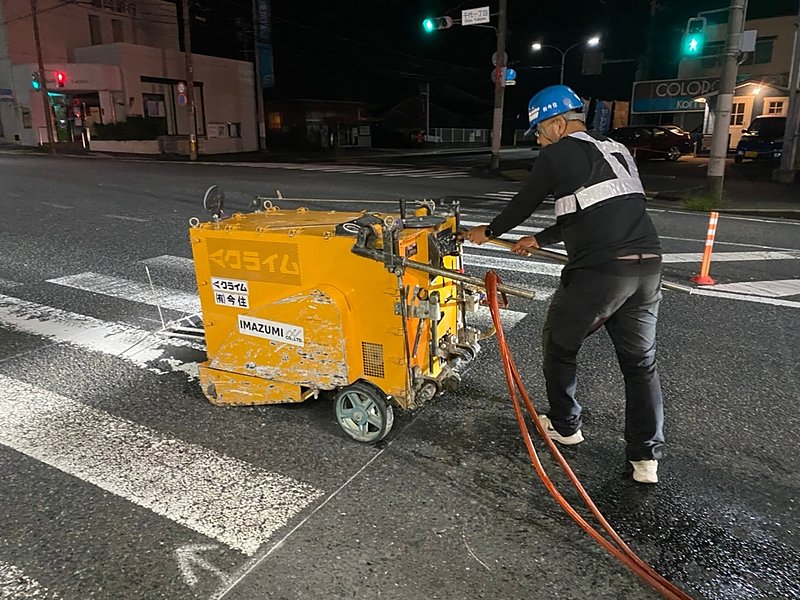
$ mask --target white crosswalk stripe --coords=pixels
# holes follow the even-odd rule
[[[43,586],[37,581],[28,576],[18,567],[0,560],[0,600],[59,600],[58,596]]]
[[[398,167],[389,167],[327,164],[323,163],[307,163],[299,164],[295,163],[223,162],[210,161],[190,164],[198,164],[220,166],[234,166],[252,168],[296,170],[315,172],[372,175],[392,177],[412,177],[416,178],[425,177],[440,179],[470,177],[469,171],[464,169],[445,169],[433,167],[421,169]]]
[[[0,443],[145,508],[184,526],[250,555],[277,530],[307,505],[323,494],[316,488],[280,474],[261,470],[252,465],[194,444],[167,437],[146,427],[116,417],[49,391],[0,375]]]
[[[0,325],[24,333],[37,335],[57,343],[67,343],[93,352],[97,352],[122,359],[142,368],[161,374],[172,371],[185,372],[191,377],[197,377],[197,363],[192,362],[182,363],[172,358],[170,347],[195,347],[191,342],[174,339],[167,340],[150,332],[120,323],[114,323],[5,295],[0,293]]]
[[[103,295],[187,313],[194,314],[200,312],[200,305],[199,298],[196,293],[191,293],[155,286],[152,290],[149,285],[121,278],[90,272],[47,280],[50,283]]]
[[[483,195],[486,197],[504,199],[508,200],[512,199],[519,191],[499,191],[497,192],[489,192]]]
[[[770,297],[785,297],[789,296],[800,295],[800,279],[787,280],[753,281],[713,285],[708,287],[707,289]]]

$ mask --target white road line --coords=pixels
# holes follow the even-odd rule
[[[279,529],[309,504],[323,495],[321,490],[278,473],[264,471],[248,463],[197,445],[168,437],[154,430],[85,405],[49,391],[0,375],[0,443],[129,501],[250,556]]]
[[[724,241],[717,239],[715,241],[715,247],[726,246],[730,246],[750,248],[755,248],[763,250],[770,250],[794,252],[800,252],[800,249],[796,248],[791,248],[770,246],[753,244]],[[665,239],[670,240],[692,242],[702,246],[705,242],[705,239],[679,237],[659,235],[659,238],[663,240]]]
[[[167,340],[155,334],[127,325],[99,320],[95,318],[0,294],[0,324],[20,332],[41,336],[57,343],[67,343],[89,350],[120,358],[140,367],[159,374],[178,371],[186,373],[191,377],[197,378],[197,363],[192,362],[184,363],[171,359],[168,346],[196,347],[187,341],[176,339]]]
[[[121,278],[90,272],[47,280],[48,283],[72,288],[112,297],[178,311],[188,314],[193,314],[200,311],[199,295],[169,288],[159,287],[154,287],[154,291],[146,284]]]
[[[531,260],[522,260],[503,258],[498,257],[464,253],[464,261],[466,265],[494,269],[552,276],[559,276],[563,267],[561,265],[542,263]]]
[[[163,255],[138,261],[140,263],[152,267],[161,268],[173,271],[188,272],[194,274],[195,272],[193,259],[189,258],[170,255]]]
[[[698,295],[715,297],[743,301],[766,304],[785,307],[796,308],[800,308],[800,302],[771,298],[733,293],[699,287],[697,288],[690,288],[690,295]]]
[[[22,284],[18,282],[8,280],[0,278],[0,289],[9,289],[21,286]]]
[[[511,231],[518,232],[522,232],[526,234],[535,234],[541,232],[543,228],[532,227],[524,226],[518,226]],[[480,225],[485,225],[486,223],[468,220],[462,220],[461,224],[468,227],[474,227]],[[523,235],[511,234],[504,234],[504,237],[511,239],[518,239]]]
[[[484,306],[479,306],[474,313],[465,315],[468,324],[479,329],[481,331],[487,331],[493,324],[491,314],[489,308]],[[501,322],[505,331],[509,331],[528,315],[528,313],[507,309],[500,309]],[[538,292],[536,300],[543,300],[546,298],[540,298]]]
[[[55,203],[47,202],[45,202],[44,201],[40,203],[54,208],[55,208],[67,210],[70,210],[74,208],[73,206]]]
[[[0,560],[0,600],[59,600],[58,596],[43,586],[37,581],[29,577],[19,568],[13,565]]]
[[[499,192],[491,192],[484,194],[484,196],[505,199],[510,199],[514,197],[518,192],[514,191],[501,191]]]
[[[791,251],[785,252],[773,251],[759,252],[755,251],[753,252],[717,252],[713,253],[711,258],[712,266],[714,262],[734,262],[778,260],[793,260],[800,259],[800,251]],[[700,263],[702,259],[702,253],[676,253],[664,254],[662,259],[663,263],[687,263],[695,262]]]
[[[779,297],[800,295],[800,280],[789,280],[753,281],[714,285],[704,288],[716,291],[723,291],[769,297]]]
[[[149,219],[138,218],[124,215],[109,214],[104,214],[103,217],[111,218],[121,220],[141,223],[145,223],[149,222]]]

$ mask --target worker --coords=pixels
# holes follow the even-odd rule
[[[569,259],[561,274],[560,284],[551,301],[542,332],[543,368],[550,411],[538,417],[551,439],[567,446],[583,442],[580,404],[576,401],[576,358],[584,339],[604,325],[613,343],[625,383],[625,424],[626,456],[633,469],[633,480],[642,483],[658,483],[658,462],[663,452],[663,400],[656,362],[656,323],[661,294],[661,250],[658,235],[645,208],[645,196],[636,165],[627,148],[595,132],[586,132],[584,106],[580,97],[568,86],[556,85],[544,89],[531,98],[528,118],[542,149],[520,191],[490,224],[474,227],[465,234],[468,240],[480,245],[509,231],[525,221],[550,193],[555,196],[555,224],[532,236],[524,236],[513,245],[512,252],[526,256],[536,249],[563,241]]]

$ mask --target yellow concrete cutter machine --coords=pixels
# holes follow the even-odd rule
[[[281,210],[271,199],[255,198],[253,212],[222,215],[224,196],[217,186],[210,187],[203,202],[213,215],[208,223],[192,218],[190,232],[208,360],[200,365],[200,382],[207,399],[217,405],[250,405],[301,402],[324,391],[333,391],[335,416],[342,429],[355,440],[370,443],[384,438],[394,424],[393,404],[401,409],[415,409],[446,388],[453,389],[460,379],[457,367],[477,355],[480,340],[494,332],[481,332],[468,325],[468,314],[475,311],[483,298],[483,281],[463,274],[458,202],[437,211],[434,201],[415,202],[410,208],[401,200],[399,214],[310,210]],[[502,285],[502,293],[532,298],[533,292]]]

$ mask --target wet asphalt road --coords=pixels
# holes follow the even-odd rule
[[[60,337],[68,315],[88,315],[87,330],[116,323],[143,332],[158,328],[157,309],[141,302],[61,285],[46,281],[89,272],[146,285],[143,262],[161,256],[190,257],[186,231],[189,216],[203,216],[198,202],[210,183],[224,186],[232,208],[243,210],[254,194],[370,200],[448,196],[462,198],[466,218],[485,223],[505,203],[495,195],[519,185],[471,178],[388,177],[349,173],[0,155],[0,328],[0,482],[0,598],[236,598],[394,598],[398,599],[657,598],[576,527],[549,497],[530,465],[508,401],[494,339],[468,368],[460,391],[445,394],[414,414],[399,415],[391,436],[378,446],[362,446],[346,439],[334,421],[329,397],[288,406],[224,409],[210,405],[186,374],[161,362],[144,366],[127,356],[95,350],[85,333],[66,344]],[[585,408],[584,443],[563,452],[602,512],[638,554],[696,599],[800,598],[799,481],[793,460],[798,437],[798,296],[782,296],[783,305],[665,292],[659,328],[659,361],[666,402],[668,449],[658,486],[642,486],[630,481],[622,439],[623,383],[606,333],[589,338],[580,357],[579,395]],[[716,262],[712,272],[719,283],[800,279],[800,228],[796,223],[722,218],[716,248],[718,252],[784,252],[789,257]],[[314,489],[277,528],[226,536],[196,526],[221,499],[232,512],[247,490],[224,478],[220,464],[284,477]],[[538,337],[547,302],[511,301],[519,321],[506,333],[535,403],[544,408]],[[651,212],[669,254],[701,252],[706,226],[705,216],[657,209]],[[156,285],[189,293],[195,289],[191,271],[163,262],[149,263]],[[502,280],[547,291],[557,284],[554,276],[500,269]],[[146,491],[185,483],[186,507],[160,506]],[[665,278],[686,284],[697,263],[666,263]],[[180,457],[200,462],[223,456],[223,462],[194,478]],[[172,365],[203,359],[195,349],[168,347]],[[371,208],[369,204],[302,202],[312,208]],[[552,459],[540,452],[547,469],[575,503]],[[257,502],[239,518],[220,513],[235,524],[264,509]],[[104,450],[99,449],[106,428],[119,437]],[[467,249],[481,257],[504,258],[502,251]],[[134,467],[145,459],[155,475],[150,480]],[[548,221],[534,218],[527,225],[543,227]],[[39,321],[56,325],[43,335]],[[73,445],[61,441],[80,431]],[[14,310],[21,322],[8,324]]]

